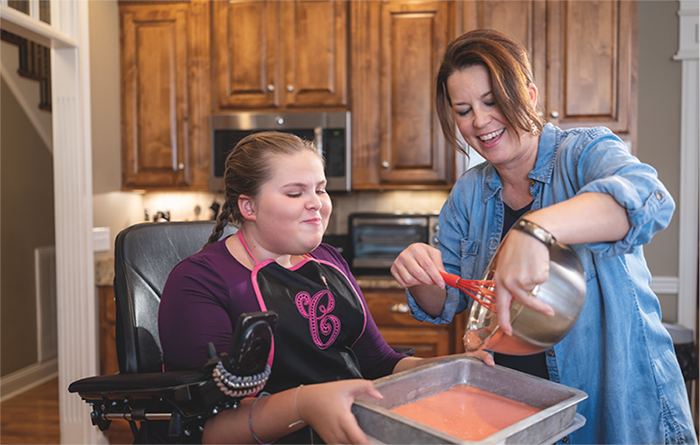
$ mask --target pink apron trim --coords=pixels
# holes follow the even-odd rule
[[[237,235],[243,246],[255,263],[256,265],[251,274],[251,279],[254,289],[261,311],[267,311],[267,308],[261,294],[257,280],[257,271],[262,267],[273,261],[274,260],[269,260],[262,263],[259,263],[252,254],[247,245],[242,235],[241,230],[238,230]],[[273,334],[272,339],[271,349],[268,360],[268,364],[271,369],[273,361],[275,346],[275,340]]]

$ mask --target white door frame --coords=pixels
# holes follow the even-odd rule
[[[107,439],[90,421],[90,407],[76,395],[68,392],[68,385],[79,378],[98,375],[97,332],[97,309],[95,293],[93,244],[92,179],[88,14],[88,0],[51,0],[51,26],[38,20],[38,0],[30,1],[30,15],[25,14],[8,7],[7,0],[0,0],[0,15],[2,28],[51,48],[51,69],[55,221],[58,335],[59,404],[61,443],[78,444],[108,443]]]
[[[673,60],[682,61],[681,127],[680,188],[679,211],[679,269],[678,302],[678,324],[698,333],[698,321],[696,316],[698,309],[698,255],[700,247],[699,242],[699,213],[700,189],[698,178],[700,173],[699,134],[699,92],[698,61],[700,52],[697,35],[699,10],[697,0],[680,0],[679,5],[679,48]]]

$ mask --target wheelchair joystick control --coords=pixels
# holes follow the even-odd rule
[[[193,439],[198,440],[203,430],[204,421],[228,408],[236,408],[240,400],[261,391],[265,386],[271,373],[270,368],[274,326],[277,320],[277,313],[269,312],[243,313],[234,328],[232,343],[228,353],[217,354],[213,342],[205,345],[208,361],[201,371],[184,371],[124,374],[90,377],[71,383],[69,392],[77,392],[92,407],[91,420],[102,432],[109,428],[112,419],[128,420],[135,438],[138,432],[137,422],[168,420],[168,433],[171,437],[183,439],[188,443]]]

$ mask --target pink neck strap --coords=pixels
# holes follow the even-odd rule
[[[242,230],[237,230],[237,235],[244,248],[246,251],[250,256],[255,263],[256,267],[259,263],[255,257],[253,255],[244,239],[242,232]]]

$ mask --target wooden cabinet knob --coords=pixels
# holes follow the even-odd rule
[[[288,84],[286,88],[288,92],[290,92],[294,91],[294,86],[290,84],[289,86]]]
[[[267,87],[268,91],[273,92],[275,89],[274,85],[269,83]]]
[[[558,118],[559,116],[559,112],[557,111],[552,111],[551,113],[551,117],[554,118]]]
[[[389,307],[387,311],[394,313],[398,313],[402,314],[410,312],[410,310],[409,306],[405,303],[395,303],[395,304]]]
[[[185,166],[184,163],[179,163],[178,165],[178,169],[180,170],[184,170]]]
[[[383,163],[382,161],[382,167],[384,168],[388,168],[390,167],[390,163],[388,161],[384,161]]]

